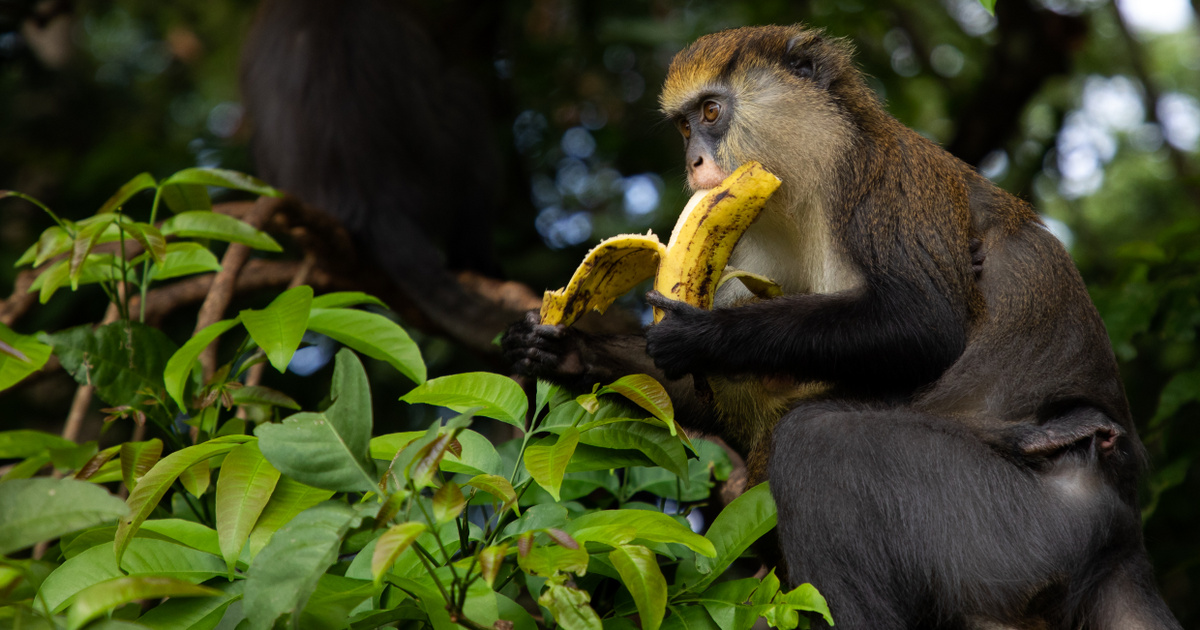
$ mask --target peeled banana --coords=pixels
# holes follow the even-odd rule
[[[577,268],[567,286],[556,291],[547,291],[544,296],[540,314],[542,324],[569,326],[590,309],[603,313],[614,300],[654,274],[667,249],[651,232],[645,235],[618,235],[605,240],[589,251],[581,265]]]
[[[668,243],[664,246],[654,235],[621,235],[605,240],[590,251],[565,288],[546,292],[541,311],[541,323],[569,325],[590,309],[602,312],[618,297],[651,276],[655,277],[654,288],[665,296],[705,309],[710,308],[723,271],[739,239],[758,216],[769,198],[782,182],[757,162],[747,162],[714,189],[696,192],[678,219]],[[663,314],[656,309],[655,322],[661,321]]]

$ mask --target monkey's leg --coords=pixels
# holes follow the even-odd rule
[[[1136,516],[1090,468],[1069,461],[1054,482],[1002,456],[960,423],[904,409],[875,410],[835,403],[804,404],[784,417],[776,429],[769,473],[772,491],[778,506],[780,541],[792,584],[810,582],[826,596],[838,628],[892,628],[957,627],[983,621],[1014,624],[1046,618],[1054,629],[1078,616],[1074,608],[1060,598],[1036,596],[1075,585],[1080,592],[1091,592],[1095,575],[1073,575],[1111,544],[1109,530],[1117,520],[1136,525]]]
[[[1181,626],[1164,603],[1155,585],[1153,570],[1143,553],[1133,553],[1116,560],[1109,558],[1104,559],[1114,566],[1086,603],[1084,630],[1181,630]]]

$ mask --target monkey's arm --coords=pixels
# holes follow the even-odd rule
[[[707,311],[668,299],[652,291],[647,301],[669,312],[664,321],[646,330],[647,352],[669,378],[691,373],[743,374],[789,374],[804,380],[823,380],[855,386],[869,385],[889,390],[915,387],[935,379],[960,356],[966,344],[966,315],[955,308],[954,302],[927,285],[919,286],[894,278],[874,278],[858,289],[827,295],[793,295]]]
[[[537,310],[528,312],[524,318],[511,326],[500,340],[504,355],[518,374],[550,381],[578,392],[590,391],[594,384],[606,384],[628,374],[648,374],[664,385],[671,399],[677,416],[687,427],[707,432],[715,431],[716,419],[710,405],[702,404],[696,395],[693,378],[669,379],[657,368],[646,353],[646,339],[640,335],[593,335],[572,327],[542,325]]]

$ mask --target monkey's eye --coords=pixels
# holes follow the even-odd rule
[[[691,126],[689,120],[684,119],[679,122],[679,129],[685,139],[690,139],[691,133]]]
[[[721,109],[721,105],[715,101],[710,100],[703,103],[702,108],[703,117],[705,121],[710,123],[715,121],[719,117]]]
[[[802,78],[811,79],[814,74],[814,69],[812,61],[809,59],[804,59],[795,64],[795,72],[798,77]]]

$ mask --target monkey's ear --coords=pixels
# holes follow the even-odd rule
[[[820,40],[806,34],[793,37],[787,44],[784,62],[791,73],[801,79],[810,80],[823,89],[827,89],[831,80],[825,64],[821,64],[819,50]]]

